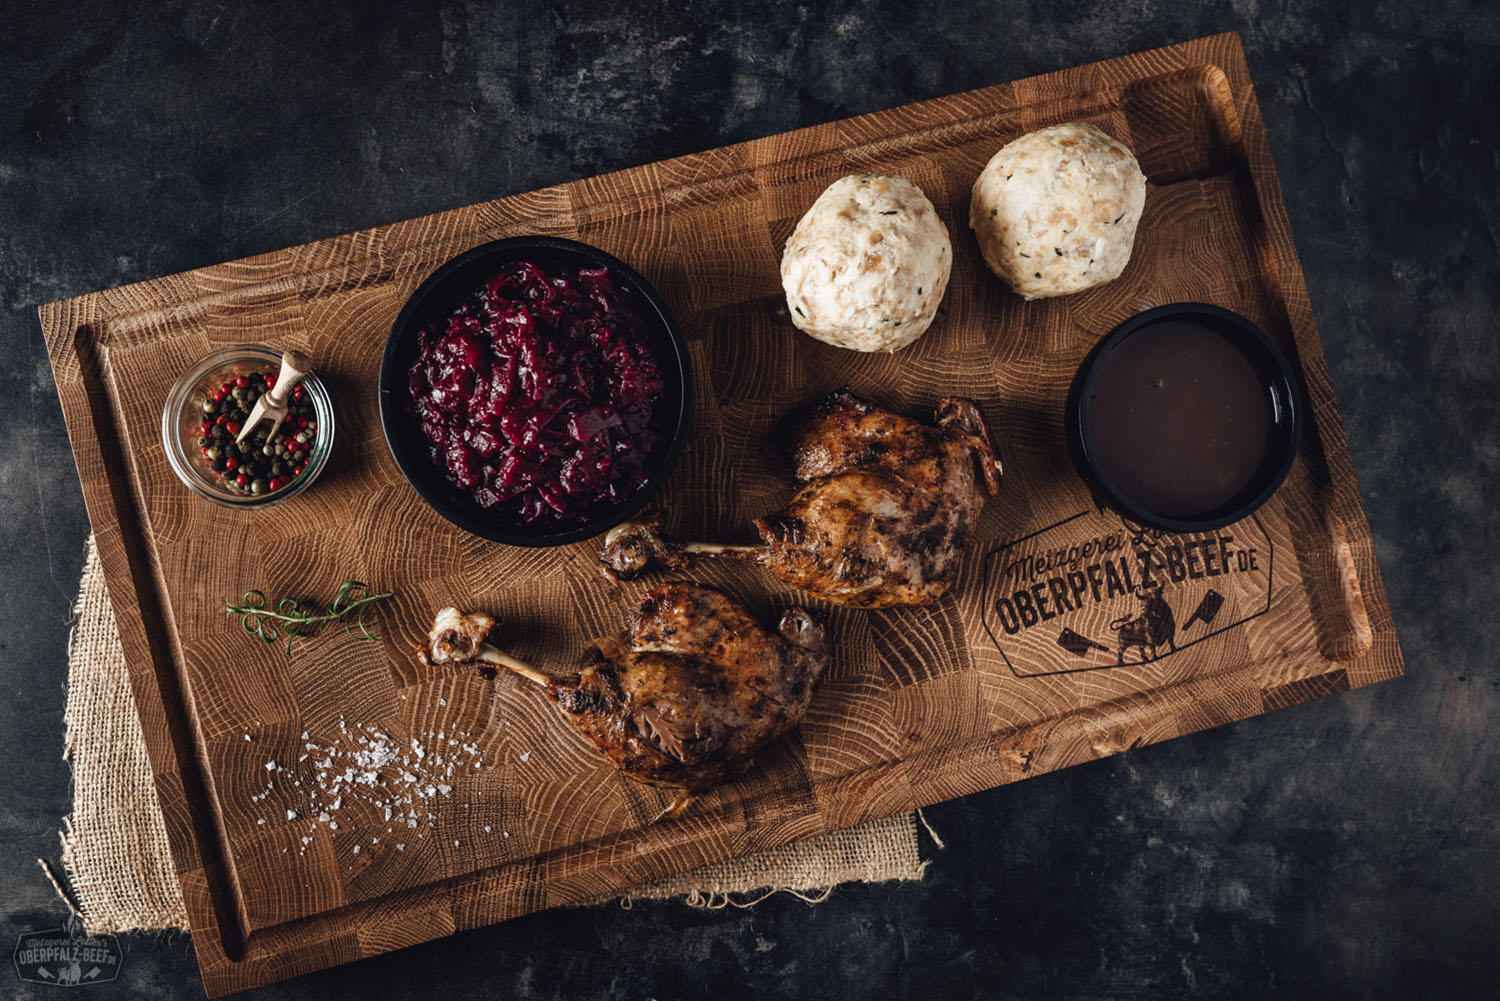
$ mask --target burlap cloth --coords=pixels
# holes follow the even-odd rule
[[[41,865],[68,906],[78,913],[89,933],[114,933],[139,930],[188,929],[188,919],[178,885],[102,568],[91,536],[75,611],[76,621],[70,642],[64,757],[71,761],[74,779],[73,814],[64,819],[61,835],[63,880],[45,860]],[[917,815],[909,813],[731,860],[635,888],[613,898],[628,906],[633,900],[678,898],[697,907],[748,906],[776,892],[788,892],[812,903],[825,898],[836,884],[853,881],[921,880],[927,864],[918,857]]]

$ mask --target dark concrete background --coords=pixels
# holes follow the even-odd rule
[[[818,908],[780,897],[749,911],[701,912],[670,904],[546,913],[255,992],[261,998],[583,997],[1072,998],[1494,998],[1500,978],[1500,574],[1500,410],[1496,315],[1500,310],[1500,14],[1494,5],[1443,2],[1082,3],[847,3],[395,4],[336,2],[89,4],[24,0],[0,9],[0,543],[6,555],[0,580],[0,747],[0,947],[64,914],[32,860],[55,855],[71,789],[61,753],[66,635],[88,526],[34,310],[39,303],[736,141],[1225,30],[1239,29],[1246,45],[1408,663],[1409,677],[933,808],[928,816],[947,841],[923,884],[843,887]],[[189,938],[135,935],[119,984],[81,989],[85,997],[201,997]],[[0,968],[0,997],[53,997]]]

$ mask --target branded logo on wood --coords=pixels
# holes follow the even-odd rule
[[[1151,663],[1237,627],[1268,611],[1272,590],[1274,543],[1257,515],[1212,533],[1173,534],[1139,526],[1102,511],[1085,511],[997,548],[986,556],[983,624],[1002,657],[1017,677],[1031,677]]]
[[[19,979],[28,982],[70,987],[115,981],[124,956],[115,935],[89,935],[76,916],[70,915],[62,927],[48,930],[22,933],[18,939],[14,954],[14,962]]]

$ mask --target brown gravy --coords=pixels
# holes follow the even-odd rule
[[[1127,497],[1146,510],[1175,519],[1205,515],[1228,504],[1248,486],[1264,462],[1271,440],[1274,416],[1271,391],[1254,363],[1229,334],[1190,320],[1165,319],[1128,334],[1099,365],[1091,391],[1088,427],[1094,461]]]

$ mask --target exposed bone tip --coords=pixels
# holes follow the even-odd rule
[[[483,613],[467,614],[454,607],[445,607],[436,614],[429,636],[428,656],[423,660],[430,664],[463,663],[476,660],[496,622],[495,618]]]
[[[802,607],[792,606],[784,611],[779,624],[779,631],[786,640],[794,645],[811,652],[821,652],[828,647],[828,633],[827,628]]]
[[[599,554],[599,564],[604,575],[613,582],[632,580],[655,562],[665,560],[666,548],[658,533],[654,523],[641,521],[625,521],[606,533],[604,545]]]
[[[696,794],[687,790],[683,790],[653,819],[652,824],[665,820],[674,820],[680,818],[686,811],[696,798]]]
[[[491,664],[504,667],[536,683],[546,685],[551,681],[549,676],[502,651],[486,641],[497,623],[494,618],[484,613],[465,613],[455,607],[446,607],[437,612],[429,638],[429,646],[417,650],[417,659],[426,666]]]
[[[627,535],[639,533],[648,527],[645,522],[630,520],[622,522],[613,528],[606,534],[604,544],[606,548],[615,546]]]

